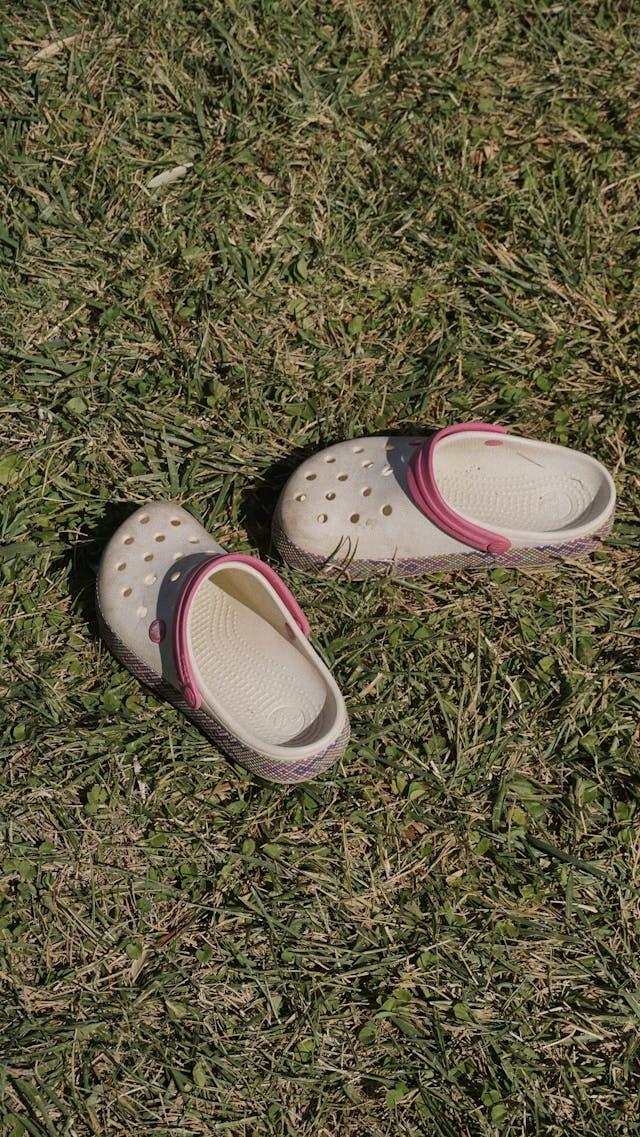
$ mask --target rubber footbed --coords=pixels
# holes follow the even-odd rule
[[[517,443],[508,439],[488,448],[481,438],[463,442],[457,437],[454,447],[437,450],[434,466],[437,484],[445,499],[454,509],[487,525],[527,531],[546,531],[550,533],[575,524],[588,512],[601,484],[593,467],[582,461],[579,454],[570,466],[564,453],[560,459],[553,453],[541,451],[534,459],[529,449],[519,449]]]
[[[311,665],[290,642],[258,614],[209,580],[198,589],[189,614],[188,634],[192,658],[199,672],[201,689],[207,701],[222,708],[248,731],[270,745],[309,744],[321,733],[320,721],[327,694],[324,682]]]

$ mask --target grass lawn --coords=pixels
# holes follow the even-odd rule
[[[0,1132],[8,1137],[209,1137],[467,1137],[503,1135],[626,1137],[639,1133],[640,881],[638,714],[637,341],[640,156],[640,8],[620,1],[372,0],[70,0],[5,4],[0,28],[0,313],[2,318],[0,560],[2,747],[0,862]],[[590,451],[613,471],[621,500],[614,535],[594,558],[550,574],[505,571],[353,585],[282,570],[311,618],[314,641],[347,695],[354,735],[345,762],[314,784],[290,789],[262,784],[232,765],[170,708],[148,696],[97,640],[92,587],[102,546],[119,521],[147,498],[168,497],[189,506],[224,545],[270,557],[270,516],[281,485],[302,457],[333,441],[416,424],[423,430],[475,417]]]

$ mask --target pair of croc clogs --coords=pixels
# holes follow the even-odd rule
[[[331,766],[345,752],[350,730],[345,703],[334,679],[309,642],[309,623],[289,589],[269,565],[251,556],[226,552],[186,510],[163,500],[140,507],[115,533],[104,552],[98,575],[97,604],[103,637],[115,655],[148,687],[178,708],[231,758],[267,780],[282,783],[306,782]],[[281,494],[273,521],[274,541],[285,561],[299,569],[356,580],[386,575],[399,577],[496,565],[529,568],[587,555],[612,528],[616,492],[611,475],[596,459],[565,447],[506,434],[503,428],[478,422],[448,427],[428,437],[369,437],[345,442],[315,454],[294,473]]]

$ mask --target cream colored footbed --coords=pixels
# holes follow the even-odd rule
[[[295,645],[258,613],[217,585],[214,575],[199,588],[194,598],[189,616],[188,631],[191,659],[198,676],[198,685],[207,703],[224,709],[226,716],[243,727],[244,731],[270,745],[303,744],[313,741],[317,734],[327,695],[326,685],[321,676]]]
[[[597,467],[578,453],[519,445],[517,440],[505,439],[490,447],[483,438],[456,436],[448,446],[445,440],[435,451],[434,469],[437,485],[448,504],[465,517],[502,530],[512,530],[554,533],[587,521],[592,510],[601,482]]]

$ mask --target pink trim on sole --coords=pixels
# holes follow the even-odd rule
[[[414,577],[447,571],[488,570],[495,567],[528,568],[549,568],[568,559],[584,558],[595,549],[611,530],[613,519],[613,514],[599,529],[587,537],[565,543],[523,548],[513,547],[503,553],[473,551],[429,557],[386,559],[357,559],[357,549],[352,549],[342,557],[337,553],[327,558],[315,555],[296,546],[285,533],[278,518],[274,517],[272,532],[274,543],[283,559],[294,568],[331,577],[342,576],[351,580],[362,580],[390,576],[397,578]]]
[[[439,528],[450,536],[473,549],[494,554],[504,553],[511,548],[511,543],[506,537],[468,521],[455,512],[446,502],[437,486],[434,470],[434,454],[436,446],[446,437],[472,431],[482,431],[494,434],[506,434],[505,428],[499,425],[492,425],[479,422],[471,422],[448,426],[435,433],[414,453],[407,471],[407,487],[414,504]],[[499,440],[489,440],[486,445],[500,445]]]

